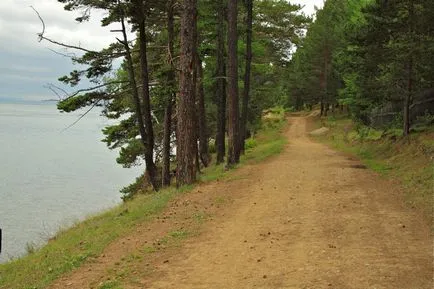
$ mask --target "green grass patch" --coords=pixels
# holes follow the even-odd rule
[[[149,254],[154,253],[158,250],[154,247],[152,246],[145,246],[142,251],[144,252],[142,253]]]
[[[424,132],[414,132],[407,138],[402,138],[402,129],[390,129],[385,131],[381,131],[370,128],[355,125],[350,119],[344,117],[330,118],[317,119],[315,127],[327,126],[331,129],[326,135],[314,137],[319,141],[324,142],[339,150],[358,156],[364,165],[386,177],[400,180],[405,189],[406,200],[411,206],[419,208],[430,220],[433,216],[434,196],[434,163],[432,159],[434,155],[434,134],[432,129],[425,130]]]
[[[202,223],[206,221],[209,217],[209,214],[205,213],[207,212],[199,211],[198,211],[193,213],[192,217],[196,222],[197,223]]]
[[[169,236],[173,239],[175,240],[179,240],[184,239],[188,237],[190,233],[188,231],[182,230],[177,230],[179,231],[175,231],[169,232]]]
[[[107,281],[105,282],[97,288],[100,289],[122,289],[122,288],[119,283],[118,281]]]
[[[59,231],[54,238],[41,248],[37,249],[29,243],[27,256],[4,264],[0,264],[0,289],[39,289],[46,288],[54,280],[80,266],[85,262],[92,262],[92,259],[100,255],[109,244],[118,238],[132,232],[136,225],[151,220],[163,210],[172,199],[181,194],[190,190],[195,186],[186,186],[179,189],[171,188],[165,189],[155,194],[139,195],[116,207],[89,218],[69,228]],[[283,150],[286,140],[281,133],[285,123],[285,117],[284,110],[280,108],[275,108],[264,113],[262,129],[250,140],[248,140],[249,146],[241,159],[241,164],[255,163],[277,154]],[[226,170],[224,164],[216,166],[212,165],[205,169],[199,177],[200,182],[212,181],[230,176],[232,170]],[[178,242],[183,239],[188,237],[190,233],[185,231],[173,231],[163,238],[160,243]],[[104,284],[99,288],[120,288],[116,282],[112,281]],[[194,217],[201,224],[208,216],[198,213]],[[156,248],[152,247],[145,247],[142,252],[149,253],[155,252]]]

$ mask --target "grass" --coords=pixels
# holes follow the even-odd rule
[[[402,184],[405,190],[405,196],[406,200],[410,206],[418,208],[431,220],[433,216],[434,196],[434,132],[432,128],[427,128],[423,131],[418,131],[414,132],[407,138],[401,137],[403,131],[399,129],[392,129],[383,131],[357,126],[349,119],[342,116],[332,117],[316,121],[316,127],[323,126],[329,126],[330,130],[326,135],[315,137],[319,140],[326,143],[339,150],[358,156],[365,165],[385,177],[399,180]]]
[[[187,186],[178,190],[171,188],[152,195],[141,195],[134,200],[123,204],[77,224],[71,228],[59,232],[47,245],[20,259],[15,260],[9,263],[0,265],[0,288],[5,289],[14,288],[37,289],[45,287],[61,275],[78,267],[86,261],[99,255],[108,244],[117,238],[131,231],[136,224],[150,220],[165,208],[168,202],[176,196],[191,189],[193,186]]]
[[[99,289],[122,289],[117,281],[107,281],[102,284],[102,285],[97,288]]]
[[[27,256],[4,264],[0,264],[0,289],[44,289],[56,279],[80,266],[85,262],[92,262],[92,259],[100,255],[109,244],[118,238],[133,231],[136,225],[153,219],[166,208],[167,204],[177,196],[192,190],[193,186],[186,186],[179,189],[171,188],[162,190],[156,194],[140,195],[116,207],[89,218],[71,227],[60,231],[42,248],[36,249],[29,245]],[[281,134],[285,122],[283,109],[275,108],[267,113],[263,120],[263,129],[249,142],[250,146],[241,159],[240,165],[259,162],[282,151],[286,142],[285,138]],[[224,165],[213,165],[203,170],[200,176],[200,182],[206,182],[224,178],[230,176],[232,170],[225,170]],[[164,238],[166,242],[179,242],[193,233],[182,231],[172,231]],[[108,281],[99,287],[103,289],[114,288],[119,289],[118,283],[114,281]],[[202,222],[208,217],[199,213],[195,217],[198,223]],[[147,247],[142,250],[149,253],[155,252],[155,247]]]

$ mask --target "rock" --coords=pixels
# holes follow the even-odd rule
[[[322,127],[320,128],[310,132],[309,134],[312,136],[320,136],[326,134],[331,129],[324,127]]]

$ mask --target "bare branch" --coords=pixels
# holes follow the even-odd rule
[[[34,10],[34,11],[37,15],[42,24],[42,32],[38,34],[39,40],[40,42],[42,39],[43,34],[44,36],[45,30],[45,23],[42,18],[39,12],[32,6],[29,7]]]
[[[42,42],[40,41],[45,40],[51,43],[68,48],[79,50],[86,52],[95,53],[99,53],[96,51],[90,50],[79,46],[71,45],[59,42],[46,37],[45,36],[45,30],[46,26],[44,21],[42,17],[38,11],[32,6],[30,6],[34,11],[37,15],[42,24],[42,30],[41,32],[37,34],[39,38],[39,42]]]
[[[46,25],[42,17],[38,11],[32,6],[30,6],[34,11],[37,15],[42,25],[42,30],[41,32],[37,34],[39,39],[38,41],[40,42],[43,40],[59,46],[64,47],[68,49],[73,49],[81,51],[88,53],[93,53],[101,56],[102,57],[119,57],[124,56],[124,53],[104,53],[97,51],[81,47],[80,45],[72,45],[57,41],[45,36]],[[74,58],[75,56],[73,57],[67,54],[62,54],[58,52],[52,51],[63,56],[68,56],[66,57]]]
[[[60,87],[55,85],[51,83],[49,83],[43,86],[53,92],[56,96],[58,96],[60,102],[63,98],[65,98],[69,96],[69,93]],[[64,96],[60,95],[60,91],[63,95]]]
[[[61,100],[61,95],[53,88],[49,86],[46,86],[46,88],[47,88],[51,91],[58,97],[59,101]]]
[[[50,48],[46,48],[56,54],[60,55],[64,57],[73,59],[77,58],[76,54],[74,53],[63,53]]]
[[[100,99],[96,101],[84,114],[80,115],[80,117],[71,124],[62,130],[61,132],[63,132],[70,128],[76,124],[88,114],[92,109],[98,105],[98,103],[103,99]]]
[[[62,130],[61,132],[63,132],[70,128],[76,124],[88,114],[94,108],[98,105],[101,101],[107,99],[104,97],[102,97],[98,99],[86,112],[81,115],[80,116],[80,117],[67,127]],[[129,86],[125,86],[127,87],[123,86],[125,87],[120,88],[114,93],[110,94],[111,98],[112,97],[119,95],[119,94],[116,93],[120,91],[120,90],[124,89]]]
[[[64,99],[63,100],[63,101],[78,95],[79,94],[83,92],[88,92],[99,89],[100,88],[114,84],[119,84],[126,83],[129,81],[110,81],[112,82],[107,82],[100,85],[95,86],[88,88],[80,89],[69,95]]]

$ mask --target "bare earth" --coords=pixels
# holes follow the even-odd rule
[[[194,192],[183,195],[173,202],[159,219],[139,226],[131,236],[126,236],[110,245],[101,256],[56,282],[51,288],[97,288],[109,280],[118,280],[123,288],[286,288],[383,289],[433,289],[433,240],[429,223],[413,210],[405,206],[399,186],[365,169],[355,160],[312,141],[306,135],[306,117],[290,118],[291,125],[286,134],[290,143],[282,154],[260,164],[245,166],[233,174],[231,178],[199,186]],[[195,232],[188,237],[172,245],[161,242],[170,232]],[[144,248],[153,248],[157,252],[151,252]]]

